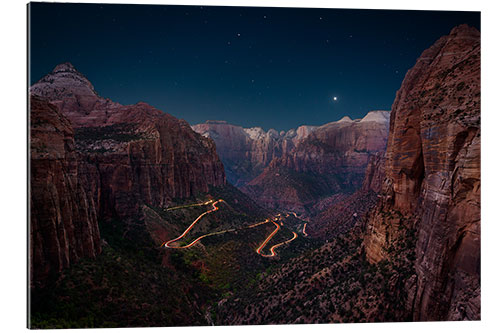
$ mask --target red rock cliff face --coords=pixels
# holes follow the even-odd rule
[[[296,143],[307,136],[315,130],[316,126],[303,126],[287,131],[278,132],[272,128],[266,132],[260,127],[246,128],[230,124],[224,121],[207,121],[206,123],[194,125],[193,128],[196,132],[215,141],[217,147],[217,151],[225,167],[229,181],[236,186],[243,186],[261,173],[269,164],[274,158],[278,158],[289,152],[295,147]]]
[[[76,146],[82,157],[79,168],[84,186],[93,196],[100,217],[116,216],[126,218],[138,213],[140,205],[146,204],[162,207],[168,206],[172,198],[182,198],[208,191],[209,186],[218,186],[225,183],[225,173],[217,155],[213,141],[194,132],[186,122],[164,113],[145,103],[125,106],[109,101],[97,95],[89,81],[69,63],[59,65],[49,74],[31,87],[31,93],[48,98],[61,108],[62,112],[67,115],[75,129]]]
[[[386,177],[383,186],[383,198],[369,220],[365,245],[368,259],[373,262],[388,258],[387,247],[398,234],[398,224],[405,224],[417,229],[415,270],[417,275],[414,282],[408,285],[409,293],[408,308],[413,312],[415,320],[441,320],[480,319],[480,53],[480,34],[476,29],[463,25],[453,29],[449,35],[441,38],[431,47],[422,53],[416,64],[407,74],[393,104],[387,150]],[[401,213],[405,218],[386,218],[392,212]]]
[[[362,187],[362,190],[367,191],[371,190],[376,193],[381,192],[383,182],[385,177],[385,165],[386,161],[385,156],[385,152],[379,152],[371,156],[365,171],[365,175]]]
[[[94,257],[101,252],[99,231],[93,199],[84,189],[80,181],[77,156],[73,135],[73,130],[67,118],[53,105],[42,99],[35,97],[30,98],[30,129],[31,133],[30,144],[31,159],[30,168],[31,173],[30,186],[30,280],[32,286],[42,286],[51,275],[59,273],[64,268],[84,257]]]
[[[296,148],[291,153],[287,154],[276,163],[299,172],[313,172],[321,174],[335,173],[340,168],[347,171],[351,170],[363,174],[366,166],[371,155],[386,148],[389,123],[389,111],[371,111],[361,120],[353,121],[346,117],[339,121],[330,123],[320,127],[303,140],[298,143]]]
[[[339,121],[330,123],[317,128],[305,138],[297,142],[295,148],[281,157],[274,159],[260,175],[247,184],[242,190],[253,197],[260,203],[266,207],[288,210],[304,213],[313,213],[310,209],[321,199],[335,194],[351,192],[361,187],[366,167],[371,155],[385,150],[389,125],[389,111],[371,111],[363,119],[354,121],[346,117]]]

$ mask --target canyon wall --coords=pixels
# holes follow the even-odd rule
[[[211,186],[222,186],[226,181],[223,166],[216,153],[214,142],[194,132],[187,122],[164,113],[145,103],[124,106],[98,96],[90,82],[69,63],[57,65],[54,70],[31,87],[30,94],[32,99],[31,112],[31,203],[32,281],[41,281],[53,273],[57,273],[82,256],[93,257],[100,252],[97,221],[104,221],[109,218],[119,218],[127,221],[139,218],[144,204],[157,207],[169,207],[173,198],[186,198],[201,192],[208,192]]]
[[[207,192],[210,186],[219,186],[225,183],[225,175],[222,164],[217,156],[213,141],[194,132],[187,123],[142,102],[132,105],[121,105],[99,96],[89,81],[69,63],[57,65],[54,70],[31,87],[31,93],[48,99],[66,115],[75,129],[76,148],[82,155],[80,170],[87,191],[93,194],[99,216],[106,217],[117,216],[123,218],[130,217],[139,211],[139,205],[146,204],[161,207],[168,206],[172,198],[187,198],[199,192]]]
[[[282,156],[292,150],[299,141],[306,137],[317,128],[314,126],[308,126],[304,125],[286,132],[284,131],[279,132],[273,129],[266,132],[261,127],[245,128],[230,124],[224,121],[207,121],[206,123],[194,125],[192,129],[205,137],[213,139],[216,144],[217,151],[225,167],[226,173],[229,181],[236,186],[241,187],[260,174],[269,163],[274,159]]]
[[[474,28],[462,25],[453,29],[449,35],[441,38],[421,55],[416,64],[406,75],[392,107],[389,136],[386,155],[385,176],[378,206],[370,213],[364,244],[368,260],[376,262],[394,257],[387,250],[393,240],[398,238],[402,228],[414,228],[416,233],[415,265],[416,275],[407,282],[408,296],[407,309],[413,313],[414,320],[480,320],[480,33]]]
[[[35,286],[42,286],[51,275],[58,273],[82,257],[94,257],[101,252],[100,238],[95,207],[93,199],[83,188],[78,167],[78,155],[75,149],[73,130],[68,120],[55,106],[40,98],[31,97],[30,102],[31,109],[30,118],[31,124],[30,151],[31,155],[30,166],[30,239],[30,285]]]
[[[329,123],[317,128],[306,137],[298,141],[293,149],[272,161],[261,174],[242,188],[244,192],[252,196],[265,207],[286,210],[291,210],[302,213],[312,214],[316,211],[314,207],[319,201],[340,193],[352,193],[362,186],[365,170],[371,156],[385,150],[389,125],[389,111],[371,111],[362,119],[352,120],[346,117],[336,122]]]

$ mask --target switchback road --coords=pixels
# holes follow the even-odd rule
[[[204,238],[211,236],[219,235],[240,230],[252,228],[272,222],[276,227],[256,250],[258,254],[264,257],[274,257],[276,254],[275,249],[283,245],[292,241],[297,238],[297,234],[293,231],[293,237],[286,241],[273,245],[270,249],[270,254],[263,254],[262,251],[268,243],[276,234],[280,230],[280,226],[277,222],[280,218],[281,214],[277,214],[272,220],[268,219],[264,221],[260,222],[244,227],[238,229],[234,228],[216,232],[209,233],[201,236],[186,245],[175,245],[173,244],[185,237],[202,218],[206,215],[216,212],[220,208],[216,205],[225,201],[221,199],[217,200],[213,200],[213,199],[202,203],[179,206],[166,209],[167,211],[172,210],[197,206],[208,205],[212,205],[213,208],[199,215],[188,227],[181,235],[171,240],[165,242],[161,245],[168,248],[177,249],[182,249],[191,247]],[[296,217],[298,216],[292,212]],[[283,225],[282,221],[280,225]],[[288,218],[289,214],[286,215]],[[304,225],[304,233],[305,227]]]

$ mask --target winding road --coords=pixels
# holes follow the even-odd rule
[[[276,227],[276,228],[261,244],[256,250],[258,254],[264,257],[272,257],[276,256],[275,249],[296,239],[298,235],[293,231],[293,237],[283,242],[273,245],[270,249],[270,254],[263,254],[262,251],[268,243],[276,234],[281,228],[279,224],[275,222],[280,219],[281,214],[277,214],[272,220],[268,219],[239,229],[234,228],[216,232],[208,233],[197,238],[187,245],[173,245],[173,243],[177,242],[186,236],[199,221],[206,215],[216,212],[220,208],[216,205],[225,201],[221,199],[217,200],[211,200],[201,203],[188,205],[178,206],[166,209],[166,211],[197,206],[212,205],[213,208],[199,215],[188,227],[181,235],[171,240],[164,242],[161,246],[165,246],[166,248],[179,249],[189,248],[201,240],[207,237],[256,227],[265,224],[272,222]],[[305,224],[304,226],[303,232],[305,235]],[[280,225],[284,225],[282,221]],[[292,212],[296,217],[298,216]],[[288,217],[290,213],[285,216]]]
[[[283,242],[273,245],[270,249],[271,254],[263,254],[259,252],[258,252],[261,256],[266,257],[272,257],[276,255],[275,250],[277,248],[294,240],[298,237],[297,233],[293,232],[293,237]]]
[[[308,236],[308,235],[305,230],[306,228],[307,223],[305,223],[303,227],[302,234],[303,232],[304,236]]]
[[[262,256],[266,257],[275,255],[274,252],[271,251],[271,255],[266,255],[261,253],[262,250],[272,238],[278,232],[280,228],[280,225],[273,221],[271,221],[275,224],[276,228],[263,242],[256,250],[257,253]]]
[[[193,206],[199,206],[203,205],[212,204],[212,209],[201,214],[194,220],[191,224],[181,235],[176,238],[166,242],[163,245],[168,248],[187,248],[193,245],[201,239],[206,237],[210,235],[210,234],[205,235],[198,238],[190,244],[183,246],[171,246],[171,244],[181,239],[200,221],[202,217],[206,215],[214,212],[220,209],[216,205],[221,202],[225,202],[221,199],[217,200],[218,201],[210,200],[201,204],[190,205],[186,206],[179,206],[182,208]],[[173,210],[174,208],[178,208],[180,207],[175,207],[170,210]],[[217,233],[212,233],[215,234]]]

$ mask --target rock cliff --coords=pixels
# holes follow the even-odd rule
[[[82,155],[81,162],[79,167],[86,190],[93,194],[99,217],[117,216],[125,218],[137,213],[141,204],[146,204],[161,207],[168,206],[172,198],[183,198],[191,196],[198,192],[207,192],[210,185],[219,186],[225,183],[225,175],[222,164],[217,156],[213,141],[194,132],[187,123],[142,102],[125,106],[100,97],[95,91],[90,82],[68,62],[55,67],[53,71],[31,87],[31,94],[45,97],[60,108],[63,114],[67,115],[75,129],[76,148]]]
[[[100,251],[97,221],[104,221],[111,217],[128,221],[141,215],[143,204],[159,207],[168,207],[174,198],[184,198],[192,196],[199,192],[208,192],[211,186],[221,186],[226,182],[223,166],[216,153],[214,142],[194,132],[187,122],[164,113],[145,103],[124,106],[98,96],[90,82],[69,63],[57,65],[53,71],[31,87],[30,94],[32,99],[31,118],[31,247],[32,281],[42,281],[52,274],[56,274],[82,256],[93,257]]]
[[[415,266],[416,274],[407,284],[408,299],[407,308],[412,311],[414,320],[480,320],[480,33],[474,28],[462,25],[453,29],[449,35],[441,38],[421,55],[416,64],[406,75],[392,107],[382,195],[377,207],[371,213],[364,242],[367,258],[372,262],[393,258],[388,249],[392,241],[398,237],[401,229],[414,228],[416,232]]]
[[[243,186],[262,172],[274,158],[278,158],[292,150],[299,141],[306,137],[317,128],[314,126],[308,126],[304,125],[286,132],[284,131],[278,132],[272,128],[266,132],[261,127],[245,128],[230,124],[224,121],[207,121],[206,123],[194,125],[193,128],[196,132],[215,141],[218,153],[224,165],[228,179],[231,183],[237,186]]]
[[[292,150],[273,160],[265,170],[257,177],[247,184],[242,190],[254,197],[266,207],[297,211],[308,214],[310,209],[319,199],[340,193],[351,193],[361,187],[366,167],[371,155],[385,150],[389,124],[389,111],[371,111],[362,120],[355,120],[345,117],[336,122],[329,123],[319,127],[303,139],[298,141]]]
[[[78,169],[78,157],[75,146],[71,124],[65,116],[59,111],[57,107],[38,97],[30,97],[30,151],[31,155],[30,166],[30,218],[30,282],[32,286],[42,286],[51,275],[59,273],[64,268],[84,257],[94,257],[101,252],[100,239],[96,213],[93,198],[84,189],[81,183],[81,176]]]
[[[371,156],[365,171],[365,176],[363,182],[362,188],[365,192],[370,190],[378,194],[381,191],[383,182],[385,177],[385,165],[386,161],[385,156],[385,152],[379,152]]]

